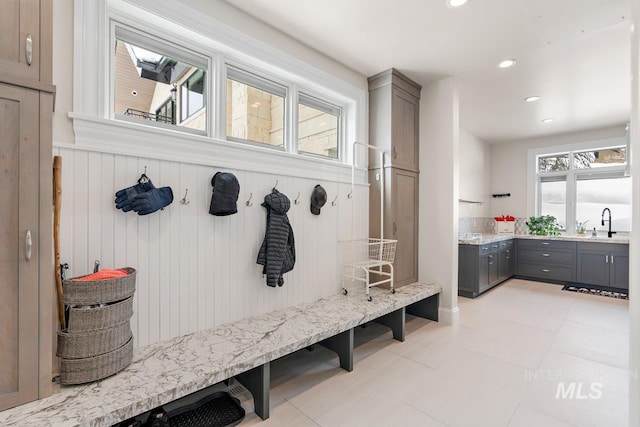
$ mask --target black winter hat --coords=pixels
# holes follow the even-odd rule
[[[232,173],[224,172],[217,172],[213,177],[211,181],[213,188],[213,192],[210,206],[209,213],[216,216],[224,216],[237,213],[237,204],[240,188],[238,180]]]
[[[310,209],[312,214],[316,215],[320,215],[320,210],[325,204],[327,200],[327,194],[325,190],[322,186],[318,184],[314,188],[311,197],[311,202]]]

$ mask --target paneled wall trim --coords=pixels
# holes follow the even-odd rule
[[[132,326],[137,347],[340,292],[340,241],[366,237],[368,228],[368,185],[356,185],[353,198],[349,199],[350,183],[342,181],[338,172],[333,179],[316,179],[271,172],[271,158],[264,159],[262,171],[241,168],[239,159],[211,155],[219,148],[196,149],[196,142],[181,154],[172,155],[186,161],[176,161],[160,141],[154,156],[134,155],[136,144],[127,147],[126,129],[112,127],[113,134],[102,134],[103,152],[99,152],[100,140],[86,140],[89,128],[79,131],[78,145],[54,146],[54,154],[63,157],[61,241],[61,261],[70,264],[69,278],[91,272],[96,260],[100,260],[102,268],[134,267],[138,272]],[[289,217],[295,234],[297,261],[293,271],[285,275],[283,288],[268,288],[255,260],[265,232],[266,210],[259,205],[277,181],[279,189],[292,201]],[[133,212],[125,213],[114,207],[114,191],[134,184],[145,168],[155,186],[172,186],[175,201],[163,210],[147,216],[139,216]],[[215,217],[208,214],[211,192],[210,180],[214,173],[222,170],[235,173],[241,185],[237,215]],[[312,190],[317,182],[324,186],[330,198],[318,217],[310,213],[309,203]],[[292,170],[301,168],[299,159],[289,162]],[[189,205],[179,203],[188,188]],[[245,202],[252,193],[253,206],[246,206]],[[293,203],[299,195],[300,204]],[[337,195],[336,206],[331,203]],[[344,169],[334,165],[335,171]]]

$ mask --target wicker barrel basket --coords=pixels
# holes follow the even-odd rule
[[[136,271],[134,268],[123,268],[128,274],[122,277],[92,281],[63,280],[63,303],[69,305],[87,305],[107,303],[123,300],[133,295],[135,291]],[[76,279],[87,276],[82,276],[74,279]]]
[[[61,359],[61,384],[66,385],[80,384],[95,381],[109,377],[117,373],[126,367],[131,363],[133,355],[133,339],[131,338],[125,345],[111,352],[97,356],[79,359]]]
[[[61,383],[65,385],[78,384],[96,381],[114,375],[130,364],[133,356],[133,339],[129,321],[133,314],[133,297],[135,290],[136,270],[128,267],[123,269],[128,273],[125,277],[90,281],[63,280],[63,301],[68,307],[67,329],[58,332],[58,345],[57,354],[61,359]]]

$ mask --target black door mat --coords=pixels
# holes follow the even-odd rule
[[[623,299],[628,300],[628,293],[617,290],[612,290],[611,288],[592,286],[582,286],[564,285],[562,290],[570,291],[587,294],[602,296],[619,299]]]
[[[169,422],[171,427],[230,427],[238,424],[245,418],[245,412],[237,398],[232,397],[226,392],[217,392],[208,396],[193,404],[178,408],[169,412]]]

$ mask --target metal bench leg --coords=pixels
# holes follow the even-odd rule
[[[405,308],[403,307],[390,313],[373,320],[375,322],[387,326],[392,330],[393,334],[393,338],[404,343],[405,339]]]
[[[354,338],[354,329],[352,328],[348,330],[320,342],[320,344],[338,354],[341,368],[349,372],[353,371],[353,360]]]
[[[409,314],[420,317],[436,321],[438,321],[439,294],[435,294],[425,299],[416,302],[406,307],[406,310]]]
[[[251,392],[254,400],[255,413],[263,420],[269,419],[269,400],[270,378],[270,361],[264,364],[236,376],[236,379],[246,388]]]

